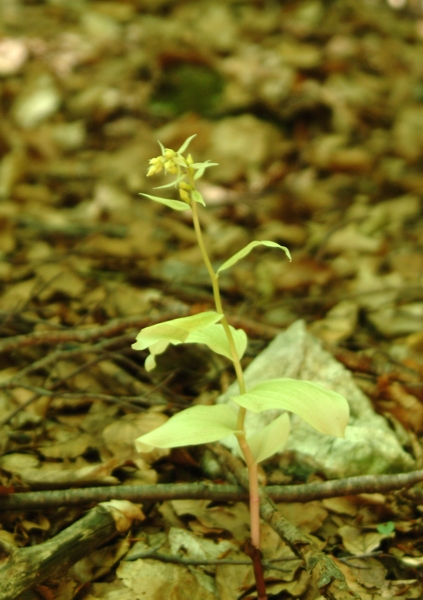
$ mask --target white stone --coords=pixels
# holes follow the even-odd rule
[[[324,350],[319,340],[307,332],[304,321],[297,321],[284,332],[278,335],[260,355],[250,364],[245,373],[247,390],[254,385],[269,379],[286,377],[317,382],[343,395],[349,402],[351,415],[344,439],[322,435],[295,415],[291,415],[291,433],[286,449],[296,454],[298,462],[302,460],[330,478],[336,478],[368,474],[375,474],[408,471],[414,469],[414,460],[402,447],[386,419],[375,413],[370,401],[356,385],[350,372],[329,353]],[[281,411],[270,410],[256,415],[248,412],[246,421],[247,433],[252,433],[260,429],[276,417]],[[226,394],[220,397],[219,402],[227,402],[231,395],[239,395],[238,387],[235,382],[228,390]],[[233,436],[222,442],[235,451],[236,442]]]

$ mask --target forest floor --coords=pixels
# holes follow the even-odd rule
[[[51,1],[12,0],[0,3],[0,543],[0,600],[201,599],[231,600],[255,597],[253,570],[242,549],[250,533],[245,495],[222,470],[211,476],[205,455],[195,448],[137,454],[133,441],[191,403],[212,404],[235,379],[224,357],[213,358],[204,346],[173,347],[159,358],[155,371],[144,370],[145,353],[130,348],[141,327],[214,308],[213,299],[188,212],[177,212],[139,196],[166,182],[162,177],[145,178],[149,159],[161,153],[156,140],[173,149],[195,133],[190,149],[197,162],[209,159],[219,165],[208,170],[199,185],[208,208],[200,210],[205,239],[215,266],[253,240],[272,240],[291,249],[292,263],[274,249],[255,250],[220,278],[229,322],[246,330],[250,341],[244,362],[247,367],[277,335],[301,319],[331,355],[345,365],[410,457],[413,472],[423,467],[423,18],[414,2],[397,11],[380,0],[223,1],[189,0]],[[312,541],[313,552],[323,552],[346,578],[338,590],[331,587],[328,571],[318,580],[306,557],[263,521],[263,549],[268,599],[360,598],[364,599],[423,597],[423,493],[418,484],[407,490],[392,470],[390,484],[369,468],[370,479],[347,492],[316,495],[310,487],[294,501],[277,501],[277,510]],[[326,484],[324,475],[291,451],[265,462],[260,475],[267,485]]]

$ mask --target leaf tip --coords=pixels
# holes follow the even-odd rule
[[[144,365],[145,368],[147,372],[151,371],[156,367],[155,354],[151,353],[146,359]]]

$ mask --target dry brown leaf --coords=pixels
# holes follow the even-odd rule
[[[325,319],[314,321],[311,326],[310,331],[319,338],[330,344],[337,343],[351,336],[355,331],[357,323],[359,307],[357,301],[343,300],[326,313]]]
[[[364,532],[362,529],[348,525],[345,525],[339,528],[339,533],[342,539],[343,544],[347,551],[354,555],[358,555],[370,553],[378,548],[383,539],[385,539],[390,536],[381,534],[376,531]]]
[[[161,413],[155,412],[149,412],[136,415],[131,414],[117,419],[105,428],[102,434],[103,439],[110,452],[115,456],[121,459],[137,458],[137,454],[134,444],[136,438],[158,427],[167,421],[167,417]],[[169,454],[169,450],[165,449],[154,449],[152,452],[143,454],[143,459],[151,463],[160,458]]]
[[[21,282],[9,285],[4,293],[0,297],[0,309],[7,311],[14,311],[25,305],[34,294],[36,289],[37,281],[34,277]]]
[[[91,435],[77,431],[66,431],[66,429],[56,428],[54,431],[50,428],[50,435],[55,438],[47,444],[41,442],[38,447],[39,450],[42,455],[49,458],[62,459],[73,459],[84,454],[89,447],[95,447],[95,440]]]
[[[359,508],[354,500],[344,497],[338,498],[330,498],[322,500],[323,506],[333,513],[341,515],[356,516],[358,512]]]
[[[320,502],[316,501],[305,503],[289,503],[277,504],[277,508],[282,515],[288,519],[300,529],[305,532],[311,533],[319,529],[325,520],[328,514],[327,512]]]
[[[378,589],[383,588],[387,574],[387,570],[381,562],[373,557],[369,557],[368,559],[354,559],[350,561],[350,566],[352,574],[356,577],[357,582],[369,589]]]
[[[122,537],[116,543],[110,544],[93,552],[88,556],[84,557],[79,561],[70,569],[69,573],[74,576],[77,581],[86,583],[97,580],[106,576],[118,562],[121,559],[126,555],[131,546],[131,541],[129,537]]]
[[[382,400],[378,404],[388,412],[392,414],[405,428],[413,431],[419,434],[423,429],[423,406],[419,399],[405,390],[403,385],[399,382],[392,382],[382,393],[382,397],[388,397],[387,403]]]
[[[75,486],[104,485],[115,485],[120,482],[109,474],[116,468],[118,464],[115,460],[98,464],[82,466],[75,468],[66,468],[65,463],[43,463],[37,458],[28,454],[13,453],[0,458],[0,467],[6,472],[10,474],[15,482],[21,482],[35,489],[65,488]]]
[[[196,517],[197,521],[190,521],[189,525],[192,530],[198,533],[220,533],[225,530],[231,532],[235,539],[242,541],[248,538],[249,534],[249,513],[244,503],[235,503],[231,506],[218,506],[209,508],[210,501],[204,500],[174,500],[170,502],[176,513],[179,517],[192,515]]]
[[[192,598],[200,598],[204,600],[217,600],[213,579],[197,570],[192,569],[188,570],[185,566],[168,563],[163,563],[157,560],[147,559],[140,559],[130,562],[121,562],[116,573],[125,586],[136,593],[136,598],[144,597],[154,600],[192,600]]]
[[[37,296],[42,300],[47,301],[52,298],[55,294],[63,294],[71,298],[81,298],[85,287],[85,282],[81,277],[68,268],[62,263],[58,264],[47,264],[37,267],[35,271],[43,284],[43,288]]]

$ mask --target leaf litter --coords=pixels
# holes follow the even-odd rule
[[[132,441],[191,403],[209,403],[228,386],[227,361],[187,347],[158,358],[158,372],[149,376],[130,347],[139,328],[213,307],[185,212],[170,219],[165,209],[139,197],[139,192],[154,193],[144,174],[158,137],[166,146],[177,147],[190,135],[196,162],[209,158],[220,165],[207,171],[201,192],[214,209],[205,216],[205,235],[217,266],[254,239],[273,241],[290,249],[293,261],[289,264],[264,251],[253,253],[220,277],[230,312],[253,338],[244,360],[247,364],[275,334],[301,319],[346,366],[418,466],[422,466],[423,231],[421,198],[422,112],[422,16],[418,3],[350,2],[248,3],[131,0],[57,4],[5,3],[1,6],[0,75],[3,119],[0,128],[0,343],[11,343],[0,355],[0,481],[4,493],[141,483],[192,481],[200,477],[198,454],[156,450],[152,456],[134,452]],[[39,583],[37,594],[60,599],[139,598],[144,590],[152,598],[210,597],[230,600],[254,593],[250,565],[178,565],[151,558],[125,561],[141,542],[151,550],[160,535],[160,552],[186,557],[246,558],[240,547],[248,534],[245,504],[170,500],[144,506],[149,521],[80,560],[59,583],[53,577]],[[336,559],[351,588],[363,598],[421,598],[421,504],[395,495],[362,496],[281,505],[279,509]],[[44,543],[83,515],[83,509],[64,506],[59,510],[4,512],[0,540],[18,549]],[[264,560],[284,558],[283,571],[265,571],[270,598],[313,597],[309,577],[280,538],[263,522]],[[316,481],[320,476],[307,461],[287,456],[264,464],[263,477],[268,483]],[[99,329],[116,320],[116,329],[105,338]],[[396,528],[388,534],[377,528],[390,521]],[[265,335],[251,335],[251,323]]]

